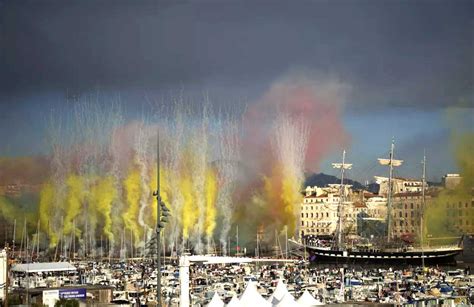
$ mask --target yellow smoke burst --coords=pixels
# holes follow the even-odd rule
[[[84,200],[84,178],[76,175],[70,175],[66,181],[67,190],[66,201],[66,215],[64,221],[64,234],[67,235],[74,231],[76,236],[80,235],[80,231],[76,226],[73,230],[74,224],[74,219],[78,216],[81,211]]]
[[[137,219],[139,211],[140,204],[139,204],[142,191],[140,184],[140,171],[136,168],[132,167],[129,172],[123,183],[126,195],[125,197],[127,206],[122,214],[122,218],[126,229],[127,229],[133,232],[135,242],[139,242],[141,235],[141,229],[138,224]]]
[[[48,182],[42,186],[40,194],[39,212],[39,216],[41,227],[44,232],[48,234],[49,238],[49,247],[51,248],[56,246],[58,242],[58,234],[54,231],[51,232],[49,228],[49,223],[52,216],[53,215],[54,205],[55,190],[53,184]]]
[[[296,216],[295,212],[298,205],[301,201],[302,197],[299,191],[300,186],[298,181],[295,177],[290,175],[287,175],[282,178],[282,182],[281,199],[283,204],[283,208],[286,219],[286,224],[288,228],[289,233],[294,233],[296,224]]]
[[[474,187],[474,161],[471,156],[474,151],[474,133],[465,133],[460,135],[455,135],[455,155],[462,179],[460,184],[451,190],[447,189],[442,191],[433,199],[429,201],[425,209],[424,216],[424,230],[425,241],[432,245],[440,245],[453,243],[457,241],[456,236],[462,235],[458,227],[462,221],[462,217],[474,216],[474,207],[472,207],[472,190]]]
[[[217,213],[216,209],[217,185],[217,180],[215,172],[213,170],[209,169],[206,174],[206,187],[205,185],[206,191],[206,214],[205,227],[206,235],[210,238],[213,234],[214,230],[216,226],[216,220]]]
[[[190,231],[192,230],[198,220],[199,212],[198,208],[194,200],[193,185],[191,180],[188,176],[180,179],[180,188],[184,201],[182,215],[183,238],[188,240]]]
[[[90,196],[91,204],[93,204],[94,208],[98,215],[103,216],[103,232],[110,242],[114,240],[114,235],[112,229],[112,205],[118,194],[114,183],[114,179],[111,175],[103,178],[99,178],[96,183],[91,189]]]
[[[263,178],[263,185],[264,199],[266,203],[266,210],[272,221],[281,224],[281,226],[287,226],[290,233],[294,232],[296,228],[297,208],[303,196],[299,193],[300,183],[290,172],[284,172],[282,167],[276,166],[269,177],[265,176]]]

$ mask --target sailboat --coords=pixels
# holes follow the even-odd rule
[[[345,195],[344,178],[344,171],[352,168],[352,164],[345,162],[345,151],[343,152],[342,163],[333,163],[333,167],[341,170],[340,194],[337,212],[338,216],[338,222],[335,233],[335,239],[332,245],[323,247],[291,239],[288,242],[299,249],[303,248],[311,254],[310,259],[317,262],[321,261],[338,262],[410,262],[424,265],[425,262],[438,263],[454,262],[454,257],[463,251],[462,244],[439,247],[431,247],[423,246],[423,238],[419,247],[413,247],[401,246],[393,242],[393,227],[395,217],[392,212],[392,208],[393,172],[395,167],[402,165],[403,161],[394,159],[394,142],[392,141],[389,158],[378,159],[381,165],[388,166],[389,170],[387,204],[386,231],[386,237],[383,244],[373,244],[369,247],[366,245],[356,246],[358,245],[347,246],[343,239],[343,211]],[[425,203],[425,166],[426,158],[423,161],[423,168],[422,191],[423,195],[422,204],[424,209]],[[422,233],[423,217],[421,214],[420,230]]]

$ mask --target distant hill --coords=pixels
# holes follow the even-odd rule
[[[314,174],[306,174],[306,179],[304,184],[305,188],[307,186],[314,186],[323,187],[328,185],[329,184],[339,184],[340,182],[340,178],[322,173],[317,173],[319,174],[312,173]],[[352,185],[354,189],[361,189],[365,188],[365,186],[358,182],[350,179],[344,179],[344,183]]]

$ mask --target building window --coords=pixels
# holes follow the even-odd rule
[[[301,218],[304,218],[304,213],[301,213]]]

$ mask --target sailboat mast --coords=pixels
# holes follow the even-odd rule
[[[352,164],[346,164],[345,162],[345,158],[346,152],[347,151],[343,150],[342,161],[342,163],[332,163],[333,168],[336,168],[341,169],[341,178],[338,208],[338,224],[336,229],[337,237],[337,247],[340,248],[342,247],[342,216],[343,214],[342,209],[343,203],[343,199],[345,195],[344,190],[344,173],[345,169],[350,169],[352,168]]]
[[[339,213],[338,228],[339,228],[338,235],[338,247],[342,247],[342,207],[344,191],[343,192],[344,186],[343,187],[344,177],[344,167],[341,167],[341,176],[339,204],[338,209]],[[344,165],[345,159],[345,149],[343,152],[342,164]]]
[[[390,243],[392,236],[392,219],[391,215],[392,207],[392,190],[393,173],[394,167],[401,166],[404,160],[394,160],[394,139],[392,139],[390,154],[389,159],[378,159],[380,164],[385,166],[389,166],[388,190],[387,203],[387,242]]]
[[[425,197],[426,179],[426,154],[424,153],[422,164],[423,164],[422,186],[422,207],[420,215],[420,242],[422,254],[422,267],[424,268],[425,265],[424,260],[424,250],[423,246],[424,242],[424,234],[423,230],[424,226],[424,215],[426,196]]]
[[[236,252],[237,256],[238,255],[240,251],[239,240],[239,233],[238,224],[236,227]]]
[[[15,249],[15,245],[16,233],[16,218],[14,221],[13,235],[12,242],[12,251],[14,254]]]
[[[391,241],[392,233],[392,220],[391,216],[392,206],[392,199],[391,201],[392,195],[392,185],[393,167],[393,163],[394,143],[392,140],[390,155],[389,171],[388,188],[388,196],[387,200],[388,204],[387,211],[387,232],[388,240],[386,241],[390,242]]]

